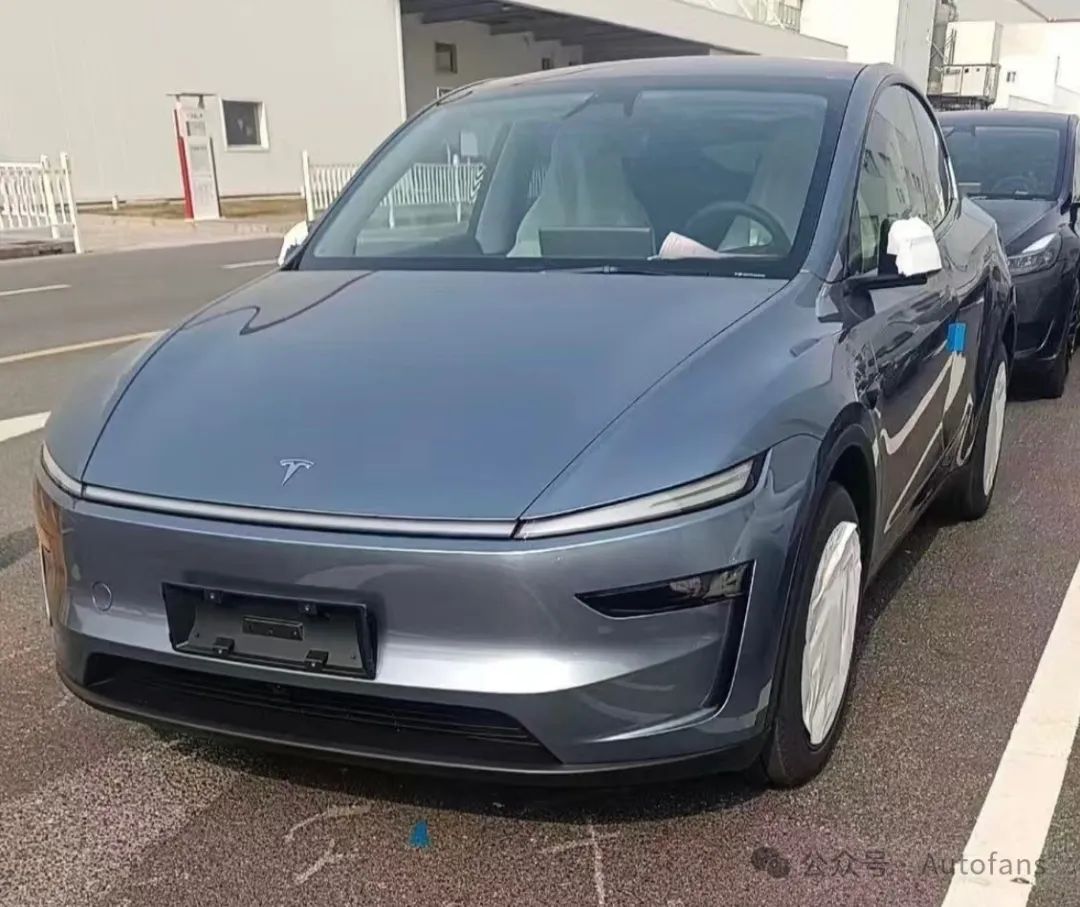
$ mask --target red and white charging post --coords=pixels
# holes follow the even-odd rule
[[[185,218],[194,221],[220,219],[220,203],[217,183],[213,144],[206,122],[205,93],[183,92],[171,94],[175,101],[173,115],[183,190]]]

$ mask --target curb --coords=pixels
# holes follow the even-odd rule
[[[62,254],[69,253],[74,253],[74,243],[70,241],[29,241],[11,245],[0,245],[0,261]]]

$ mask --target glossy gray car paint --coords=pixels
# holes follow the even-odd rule
[[[653,384],[783,286],[783,282],[681,277],[669,281],[670,297],[656,299],[656,282],[639,277],[567,274],[384,272],[362,275],[302,271],[276,273],[204,312],[163,344],[116,407],[83,478],[89,484],[184,499],[322,512],[434,519],[515,520],[570,461]],[[658,490],[654,475],[625,475],[616,489],[592,488],[572,509]],[[282,487],[281,457],[307,458],[315,466]],[[733,464],[741,452],[717,447],[701,476]],[[328,430],[328,410],[334,413],[333,431]]]
[[[857,319],[843,279],[851,205],[868,110],[885,85],[909,83],[891,68],[761,62],[797,77],[801,67],[823,67],[853,84],[820,219],[803,271],[791,281],[631,275],[300,271],[278,273],[208,308],[113,375],[88,387],[48,425],[47,445],[62,470],[93,485],[170,497],[322,512],[456,519],[509,519],[566,512],[682,484],[769,450],[766,470],[751,495],[710,510],[645,525],[541,541],[355,535],[214,522],[72,500],[38,471],[38,480],[62,510],[71,584],[54,627],[61,671],[78,691],[90,653],[111,652],[226,674],[379,695],[493,707],[520,720],[569,770],[722,751],[757,738],[767,725],[775,670],[786,638],[788,590],[802,533],[833,468],[855,456],[868,481],[865,542],[875,570],[968,451],[997,343],[1012,343],[1013,301],[994,224],[978,207],[957,201],[937,234],[946,268],[921,287],[873,291],[874,313]],[[170,649],[160,587],[170,580],[286,594],[299,588],[363,595],[379,624],[379,671],[375,681],[354,681],[195,659]],[[749,560],[756,569],[730,692],[715,688],[729,620],[723,605],[630,620],[604,619],[575,595],[708,571]],[[956,369],[945,342],[947,324],[958,318],[969,326],[965,361]],[[304,456],[317,464],[282,488],[280,458]],[[107,615],[95,610],[88,593],[95,580],[109,583],[115,600]]]

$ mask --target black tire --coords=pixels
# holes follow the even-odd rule
[[[792,610],[792,623],[785,657],[779,671],[779,690],[774,718],[763,751],[750,773],[754,779],[772,786],[788,788],[804,784],[819,774],[828,762],[842,728],[854,675],[854,655],[850,664],[840,705],[829,731],[819,744],[814,745],[803,719],[802,704],[802,670],[809,606],[817,569],[827,542],[834,529],[843,522],[859,524],[857,512],[849,494],[841,484],[831,482],[827,487],[797,565],[789,606]],[[865,582],[859,581],[859,611]]]
[[[986,462],[988,431],[990,421],[995,378],[1004,364],[1007,374],[1007,356],[1004,344],[999,341],[991,366],[987,393],[991,399],[987,400],[980,415],[975,441],[967,463],[956,472],[943,492],[937,509],[947,518],[968,521],[979,519],[986,513],[990,506],[1000,470],[996,466],[991,486],[987,489],[984,482],[984,471]],[[997,454],[1000,459],[1000,446]]]

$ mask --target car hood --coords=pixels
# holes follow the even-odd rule
[[[1058,207],[1057,202],[1043,199],[976,199],[976,203],[986,211],[998,223],[999,232],[1008,254],[1015,254],[1023,249],[1028,242],[1020,242],[1032,228]]]
[[[145,360],[111,412],[82,477],[90,485],[193,501],[350,515],[439,519],[514,519],[605,428],[680,362],[776,292],[784,282],[752,279],[590,274],[387,271],[360,274],[328,271],[278,272],[215,304],[173,333]]]

